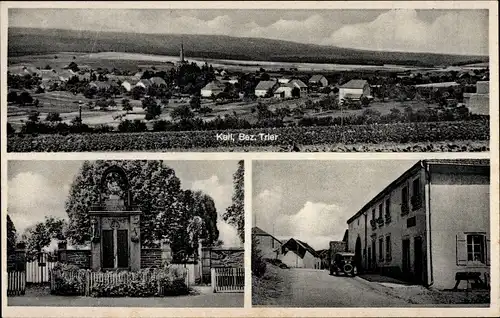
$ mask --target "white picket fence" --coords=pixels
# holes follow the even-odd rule
[[[211,269],[211,273],[212,289],[214,293],[218,292],[235,293],[244,292],[244,268],[217,267]]]
[[[7,277],[8,282],[7,287],[7,295],[10,296],[14,296],[23,295],[25,294],[26,286],[26,272],[20,271],[14,271],[6,273],[8,278]]]

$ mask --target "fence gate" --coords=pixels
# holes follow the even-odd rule
[[[215,267],[211,269],[212,282],[212,286],[213,292],[244,292],[244,268],[226,267]]]
[[[211,282],[211,248],[209,247],[203,247],[202,250],[201,260],[202,278],[202,283],[205,284],[210,284]]]
[[[31,259],[26,262],[26,282],[30,284],[42,284],[50,282],[49,272],[55,265],[57,261],[57,257],[48,253],[44,252],[39,252]]]

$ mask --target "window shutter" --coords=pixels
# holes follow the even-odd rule
[[[486,265],[490,266],[490,253],[491,245],[490,240],[487,236],[486,241],[486,247],[485,245],[486,253]]]
[[[456,261],[458,266],[463,266],[467,265],[467,244],[466,235],[462,233],[461,234],[457,234],[456,239]]]

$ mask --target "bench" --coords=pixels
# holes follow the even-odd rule
[[[457,272],[455,276],[456,283],[453,289],[453,290],[457,290],[459,283],[464,280],[467,281],[467,289],[469,289],[469,282],[472,281],[478,284],[483,285],[484,285],[483,281],[481,279],[481,273],[479,272]]]

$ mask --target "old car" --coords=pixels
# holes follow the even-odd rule
[[[355,276],[357,275],[357,268],[354,263],[354,253],[346,252],[340,252],[336,253],[330,265],[330,275],[337,276],[342,273],[346,275]]]

